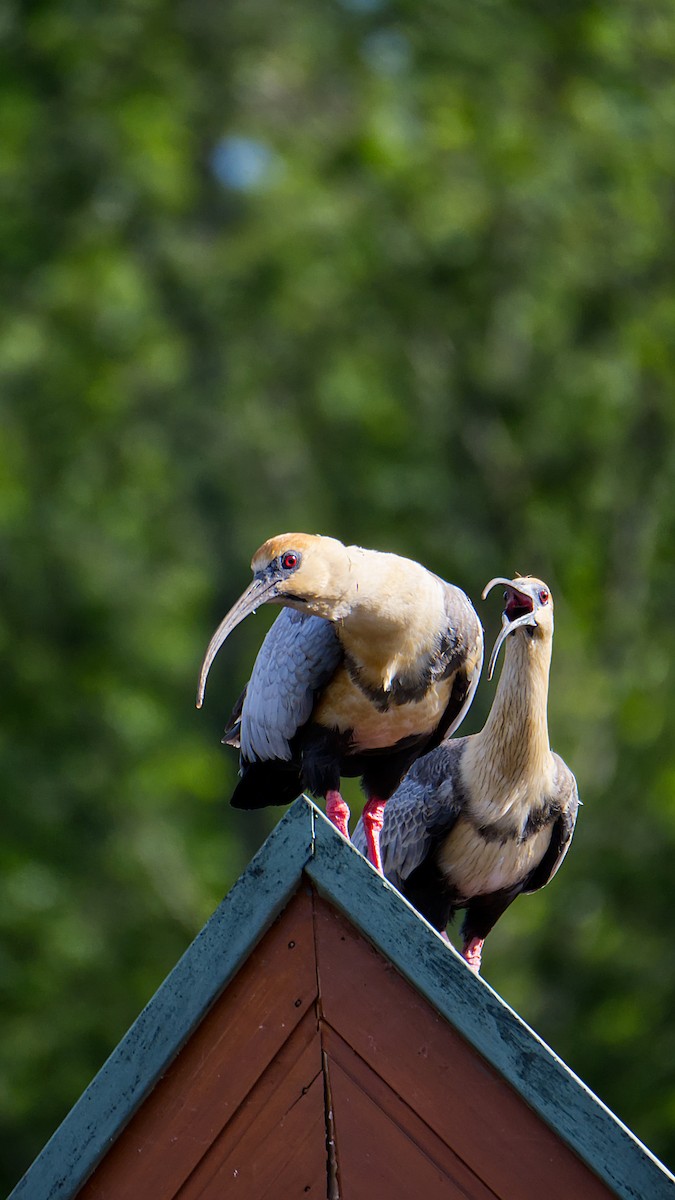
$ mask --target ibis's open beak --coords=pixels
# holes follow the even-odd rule
[[[491,655],[488,668],[488,681],[492,678],[495,665],[501,647],[508,635],[518,628],[525,626],[536,626],[535,603],[533,596],[524,590],[520,590],[512,580],[496,577],[487,584],[482,593],[484,600],[494,586],[501,585],[505,588],[505,605],[502,615],[502,628],[495,642]]]
[[[277,594],[278,578],[255,578],[229,611],[214,633],[208,646],[201,668],[196,703],[197,709],[202,706],[208,673],[218,651],[232,630],[250,614],[255,612],[258,606],[275,598]]]

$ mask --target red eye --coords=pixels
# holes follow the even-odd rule
[[[293,552],[286,552],[281,559],[281,565],[284,570],[293,570],[298,564],[298,555]]]
[[[539,600],[542,605],[547,603],[550,597],[550,593],[545,589],[541,589],[538,594]]]

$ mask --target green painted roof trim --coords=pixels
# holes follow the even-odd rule
[[[471,972],[456,951],[440,938],[434,929],[339,836],[321,813],[316,821],[315,852],[305,871],[322,895],[331,901],[456,1029],[505,1078],[526,1101],[623,1200],[675,1200],[675,1177],[486,983]],[[358,882],[350,860],[358,857]]]
[[[296,890],[304,867],[312,855],[314,816],[303,800],[290,809],[144,1009],[11,1194],[9,1200],[67,1200],[74,1197],[149,1092],[258,941]]]
[[[71,1200],[208,1010],[299,885],[303,870],[319,891],[337,907],[522,1096],[526,1101],[623,1200],[675,1200],[675,1178],[486,984],[471,973],[461,959],[387,882],[375,873],[311,802],[302,797],[292,806],[13,1191],[10,1200]]]

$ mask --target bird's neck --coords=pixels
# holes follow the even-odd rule
[[[442,583],[421,565],[394,555],[360,551],[354,564],[354,582],[350,590],[348,610],[337,624],[338,634],[347,654],[360,664],[365,677],[372,685],[389,690],[392,680],[415,672],[421,660],[433,652],[442,629],[444,609]]]
[[[533,637],[523,628],[507,638],[504,664],[491,710],[483,730],[473,738],[467,765],[474,786],[483,796],[509,803],[517,796],[525,797],[533,786],[538,789],[552,774],[553,762],[548,735],[547,706],[552,644],[551,638],[536,633]]]

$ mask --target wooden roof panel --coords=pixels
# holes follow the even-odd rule
[[[589,1200],[605,1200],[612,1194],[342,915],[314,893],[302,887],[211,1009],[81,1192],[79,1200],[132,1200],[151,1194],[154,1200],[213,1200],[226,1194],[257,1200],[276,1187],[276,1195],[312,1194],[319,1178],[325,1195],[327,1177],[326,1130],[322,1053],[328,1063],[340,1182],[356,1196],[367,1196],[366,1178],[388,1195],[456,1195],[471,1200],[540,1200],[565,1200],[570,1194]]]
[[[322,895],[347,917],[381,953],[391,969],[396,969],[520,1096],[551,1129],[608,1185],[612,1193],[626,1200],[675,1200],[675,1177],[484,981],[470,972],[458,954],[428,925],[404,898],[372,869],[353,871],[348,866],[349,845],[317,811],[312,856],[304,870]]]
[[[316,907],[316,939],[321,1011],[324,1019],[396,1096],[401,1097],[441,1142],[448,1145],[484,1186],[506,1200],[569,1200],[570,1195],[590,1200],[607,1200],[615,1194],[541,1120],[507,1082],[494,1071],[342,915],[317,896]]]
[[[412,1196],[422,1196],[427,1200],[495,1200],[495,1196],[441,1138],[437,1136],[403,1099],[398,1095],[328,1026],[323,1026],[323,1036],[334,1119],[340,1187],[343,1195],[357,1197],[386,1196],[388,1200],[408,1200]]]
[[[221,1200],[225,1197],[241,1200],[278,1200],[282,1197],[326,1197],[326,1145],[324,1089],[318,1029],[313,1014],[309,1014],[282,1051],[281,1069],[263,1076],[238,1112],[211,1148],[194,1173],[176,1195],[176,1200]],[[302,1025],[312,1026],[312,1037],[295,1061],[289,1061],[293,1043],[298,1042]]]
[[[251,1093],[263,1074],[268,1095],[277,1079],[285,1082],[287,1069],[313,1038],[315,1049],[312,1079],[321,1068],[315,1008],[317,989],[312,900],[308,889],[300,890],[206,1016],[79,1194],[79,1200],[137,1200],[140,1195],[152,1196],[152,1200],[171,1200]],[[274,1061],[297,1026],[303,1024],[302,1034],[287,1054]]]
[[[13,1192],[10,1200],[146,1200],[194,1200],[232,1194],[227,1171],[239,1170],[237,1145],[262,1146],[275,1168],[256,1191],[255,1200],[313,1189],[332,1198],[325,1140],[345,1125],[347,1109],[333,1097],[334,1119],[328,1130],[319,1055],[336,1076],[339,1099],[364,1113],[376,1107],[371,1123],[386,1119],[402,1165],[419,1155],[462,1196],[555,1197],[560,1147],[581,1173],[577,1178],[601,1187],[594,1171],[621,1200],[675,1200],[675,1179],[502,1001],[329,824],[316,807],[303,798],[290,809]],[[126,1191],[119,1190],[113,1172],[126,1153],[133,1181]],[[397,997],[390,1007],[400,1011],[387,1043],[386,996]],[[317,903],[315,928],[307,885],[311,881],[327,904]],[[348,1138],[345,1161],[358,1162],[359,1147]],[[149,1166],[152,1162],[167,1175],[163,1192]],[[564,1194],[598,1196],[573,1182]],[[317,970],[326,1002],[318,1001]],[[536,1189],[526,1190],[528,1177],[538,1179]],[[509,1112],[519,1112],[515,1133]],[[302,1155],[288,1148],[301,1141]],[[533,1147],[540,1165],[532,1169]],[[153,1128],[152,1111],[163,1128]]]

